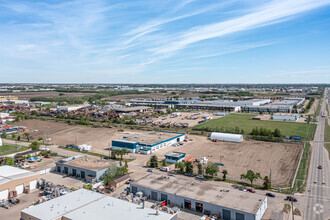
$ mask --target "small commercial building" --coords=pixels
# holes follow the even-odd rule
[[[128,107],[112,109],[115,113],[129,113],[133,112],[138,113],[143,113],[152,112],[153,110],[153,108],[145,106],[137,106],[133,107]]]
[[[118,139],[112,140],[112,149],[115,150],[119,150],[124,148],[128,150],[129,152],[134,153],[138,152],[144,154],[149,154],[153,152],[173,144],[178,143],[184,140],[185,138],[185,134],[180,133],[151,131],[152,132],[148,132],[135,135],[127,137],[123,137],[122,139]]]
[[[22,194],[26,188],[27,189],[32,190],[37,189],[37,185],[40,179],[40,175],[36,173],[32,172],[22,169],[10,166],[0,166],[0,200],[5,200],[11,197]]]
[[[143,219],[158,220],[177,220],[177,214],[170,214],[159,211],[157,216],[155,210],[133,203],[99,193],[84,189],[80,189],[40,204],[33,206],[31,206],[21,211],[21,220],[36,220],[40,219],[45,220],[89,220],[93,219],[97,220],[120,219],[126,220],[131,219],[138,219],[145,220]]]
[[[274,114],[272,117],[273,120],[288,121],[294,121],[299,120],[297,119],[301,116],[298,114]]]
[[[79,156],[69,157],[61,160],[57,162],[56,163],[56,172],[72,176],[83,180],[87,182],[87,183],[98,182],[103,174],[107,169],[108,168],[113,165],[119,166],[120,164],[118,161],[99,159],[92,158],[84,155],[77,155]]]
[[[160,201],[166,201],[168,205],[175,204],[184,209],[206,214],[217,215],[220,219],[229,220],[233,219],[238,220],[261,220],[267,208],[267,197],[247,192],[240,191],[236,189],[228,189],[224,188],[218,183],[212,183],[199,180],[194,180],[178,176],[166,176],[158,174],[150,174],[130,184],[130,190],[133,194],[137,192],[141,192],[151,200]]]
[[[186,153],[176,152],[171,152],[167,154],[166,153],[165,158],[167,163],[175,163],[183,161],[185,159]]]
[[[243,135],[237,134],[226,133],[212,132],[210,138],[212,140],[226,141],[231,142],[242,142],[243,140]]]

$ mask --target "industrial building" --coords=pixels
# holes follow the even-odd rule
[[[166,132],[150,131],[152,132],[148,132],[135,135],[127,137],[123,137],[122,139],[118,139],[112,140],[112,149],[115,150],[126,148],[129,152],[134,153],[138,152],[144,154],[149,154],[153,152],[173,144],[178,143],[184,140],[185,138],[185,134],[179,133],[170,132]]]
[[[66,106],[58,106],[56,107],[57,111],[65,111],[67,112],[76,111],[83,108],[90,106],[89,104],[85,104],[83,105]]]
[[[225,141],[232,142],[242,142],[243,140],[243,135],[238,134],[222,133],[216,132],[212,132],[210,136],[210,139],[213,140]]]
[[[0,166],[0,200],[5,200],[11,197],[22,194],[23,193],[25,189],[33,190],[37,188],[37,183],[38,183],[40,179],[40,175],[36,173],[25,170],[19,168],[3,165],[5,166]]]
[[[267,208],[267,197],[256,194],[240,191],[236,189],[226,189],[217,184],[189,178],[177,176],[166,176],[158,174],[150,174],[130,184],[130,189],[132,193],[141,192],[151,200],[160,201],[166,200],[168,205],[175,204],[182,208],[202,213],[216,215],[223,219],[228,220],[232,219],[239,220],[260,220],[264,214]]]
[[[113,112],[118,113],[128,113],[132,112],[139,113],[143,113],[152,112],[153,110],[153,108],[145,106],[137,106],[133,107],[129,107],[119,108],[112,109]]]
[[[140,205],[112,197],[99,193],[84,189],[80,189],[40,204],[33,206],[31,206],[21,211],[21,219],[24,220],[67,220],[89,220],[93,219],[97,220],[120,219],[135,219],[166,220],[177,220],[177,214],[170,214],[163,212],[158,212],[156,215],[156,210],[149,208],[143,207]]]
[[[301,116],[298,114],[274,114],[272,117],[273,120],[288,121],[294,121],[299,120],[297,119]]]
[[[117,161],[100,159],[96,159],[83,155],[77,155],[79,156],[69,157],[61,160],[57,162],[56,163],[56,172],[66,174],[86,181],[87,183],[98,182],[103,174],[110,166],[115,165],[119,166],[119,162]]]
[[[185,159],[186,153],[176,152],[171,152],[165,155],[166,162],[171,163],[175,163],[183,161]]]

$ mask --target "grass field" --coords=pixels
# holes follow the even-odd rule
[[[330,142],[330,131],[329,120],[326,120],[325,123],[325,129],[324,138],[324,142]]]
[[[296,179],[301,180],[307,179],[309,165],[310,163],[310,158],[311,154],[310,145],[308,142],[305,146],[304,151],[302,157],[302,161],[301,159],[297,174]],[[298,181],[296,181],[295,186],[300,193],[304,192],[306,186],[306,182]]]
[[[7,144],[2,144],[4,145],[0,146],[0,156],[11,154],[17,152],[23,151],[28,149],[28,147],[21,146],[17,145]]]
[[[306,138],[308,133],[309,124],[305,123],[289,122],[274,121],[252,120],[251,118],[257,115],[247,114],[232,114],[225,117],[217,119],[195,126],[194,129],[199,130],[199,129],[208,128],[215,130],[213,131],[220,130],[224,130],[221,128],[233,128],[237,127],[244,130],[244,133],[249,134],[251,133],[252,129],[256,127],[269,129],[273,131],[276,128],[280,129],[282,135],[301,136],[302,138]],[[315,126],[314,124],[310,126]]]

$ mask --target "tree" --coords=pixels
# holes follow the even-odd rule
[[[187,161],[183,164],[185,164],[185,172],[188,173],[193,174],[193,167],[192,163],[191,163]]]
[[[28,132],[24,132],[24,135],[29,142],[30,140],[30,134]]]
[[[253,181],[257,179],[261,179],[261,177],[260,173],[256,173],[251,170],[248,170],[246,174],[241,174],[241,177],[239,178],[249,180],[251,184],[251,186],[253,185]]]
[[[203,174],[203,168],[201,163],[200,162],[197,164],[198,170],[198,174],[201,175]]]
[[[127,174],[128,172],[128,168],[124,166],[120,167],[119,167],[118,171],[118,175],[122,176],[123,175]]]
[[[89,183],[90,184],[84,184],[83,187],[84,189],[91,190],[93,189],[93,185]]]
[[[165,166],[166,166],[166,162],[165,158],[162,162],[162,165]]]
[[[117,150],[112,150],[111,153],[111,157],[112,159],[116,159],[116,154],[117,156],[116,151]]]
[[[158,168],[156,167],[158,167],[158,159],[156,155],[153,155],[150,159],[150,167]]]
[[[128,163],[126,159],[125,161],[125,165],[124,165],[127,169],[128,167]]]
[[[265,176],[263,180],[264,180],[264,181],[263,185],[264,189],[270,189],[271,188],[271,184],[270,180],[268,176]]]
[[[210,175],[213,179],[213,177],[215,174],[216,176],[219,171],[219,167],[217,165],[213,164],[208,164],[205,169],[206,174]]]
[[[228,171],[226,170],[224,170],[222,171],[223,177],[224,182],[226,180],[226,176],[228,173]]]
[[[30,144],[30,148],[33,150],[39,149],[40,147],[40,143],[36,141],[34,141]]]
[[[1,138],[6,138],[7,137],[7,133],[5,132],[4,131],[1,135]]]
[[[121,160],[123,160],[123,156],[128,154],[128,150],[125,148],[122,149],[117,151],[119,156],[121,157]]]
[[[44,144],[45,139],[44,141],[44,137],[43,139],[42,137],[38,139],[38,141],[42,141]]]
[[[17,140],[20,141],[21,136],[19,135],[18,134]]]
[[[100,178],[105,183],[103,184],[108,185],[109,181],[119,176],[119,167],[117,165],[113,165],[109,167]]]
[[[17,136],[18,135],[14,133],[11,135],[14,140]]]
[[[10,165],[11,166],[15,165],[14,159],[12,158],[5,158],[4,160],[6,165]]]
[[[279,129],[277,127],[274,131],[274,137],[281,137],[281,133]]]
[[[182,162],[178,162],[175,164],[175,168],[179,169],[180,174],[181,173],[184,173],[185,164]]]

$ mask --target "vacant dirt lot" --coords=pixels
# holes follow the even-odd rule
[[[216,142],[211,142],[207,137],[201,136],[188,135],[188,140],[192,139],[192,141],[184,142],[184,145],[176,147],[170,146],[154,153],[160,159],[164,159],[165,154],[172,151],[177,151],[187,153],[187,156],[193,156],[199,158],[204,156],[208,158],[210,162],[220,162],[220,153],[222,157],[221,160],[225,167],[220,167],[220,172],[224,169],[228,170],[228,178],[231,179],[239,180],[241,174],[250,169],[261,174],[262,177],[271,174],[272,186],[282,185],[286,185],[292,176],[297,165],[302,146],[297,144],[291,144],[267,142],[255,141],[249,140],[242,143]],[[63,145],[74,143],[76,140],[78,144],[92,144],[92,152],[100,153],[108,155],[108,147],[111,140],[142,132],[138,131],[132,131],[126,130],[120,133],[117,129],[99,128],[93,128],[77,126],[72,126],[62,123],[43,121],[31,120],[28,120],[17,123],[17,125],[22,125],[35,130],[39,131],[32,133],[34,138],[43,137],[48,133],[52,143]],[[144,166],[149,159],[150,155],[133,154],[136,160],[130,163],[130,169],[137,170]],[[133,156],[131,155],[125,157]]]
[[[57,92],[53,91],[55,92],[28,92],[10,93],[0,93],[0,96],[17,96],[19,100],[20,99],[24,100],[28,100],[33,97],[44,97],[48,98],[63,97],[77,97],[89,95],[93,95],[96,93],[73,93]],[[60,93],[65,95],[59,95]]]

